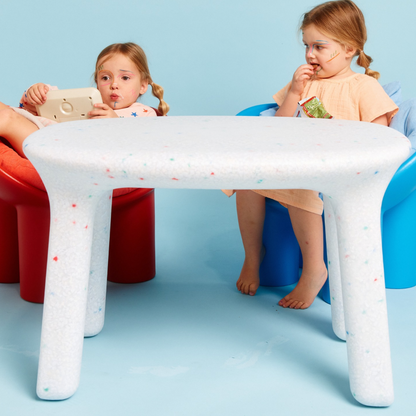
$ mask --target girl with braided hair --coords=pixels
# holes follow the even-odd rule
[[[101,94],[103,103],[95,104],[95,108],[87,114],[91,119],[108,118],[141,117],[156,116],[156,111],[152,108],[137,102],[138,98],[145,93],[150,85],[154,96],[159,99],[158,113],[165,116],[169,110],[169,106],[163,99],[163,88],[153,82],[148,66],[146,55],[140,46],[133,43],[116,43],[105,48],[97,57],[94,79]],[[36,105],[43,105],[47,99],[47,91],[58,88],[42,83],[38,83],[31,86],[23,95],[18,108],[10,107],[0,102],[0,136],[8,141],[11,145],[21,156],[25,158],[22,148],[23,142],[27,136],[39,129],[57,122],[38,116]]]
[[[394,102],[390,99],[378,82],[379,73],[368,68],[373,60],[363,51],[367,36],[364,17],[360,9],[350,0],[327,1],[304,14],[300,29],[305,47],[305,55],[306,63],[297,68],[291,81],[273,97],[279,107],[275,115],[279,117],[291,117],[295,114],[299,101],[314,96],[318,97],[328,113],[337,119],[356,120],[381,124],[387,126],[398,109]],[[297,285],[292,292],[279,301],[279,306],[300,309],[304,309],[310,306],[327,278],[327,271],[323,259],[323,231],[321,215],[323,210],[323,204],[317,192],[308,190],[237,190],[237,210],[241,235],[245,252],[245,260],[236,287],[244,294],[254,295],[259,285],[259,268],[263,254],[262,239],[265,211],[265,197],[275,199],[288,208],[293,228],[303,256],[303,267],[302,274]],[[357,56],[357,64],[365,69],[365,74],[357,73],[351,69],[352,60]],[[235,191],[224,191],[229,195]]]

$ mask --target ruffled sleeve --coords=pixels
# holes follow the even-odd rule
[[[280,106],[281,106],[284,101],[289,90],[291,86],[292,82],[289,82],[286,86],[275,94],[273,96],[274,101]]]
[[[398,107],[394,102],[387,94],[376,79],[368,76],[361,78],[361,82],[359,82],[355,85],[356,91],[355,91],[359,105],[360,120],[363,121],[371,122],[383,115],[387,114],[388,124],[390,124],[392,117],[398,112]]]

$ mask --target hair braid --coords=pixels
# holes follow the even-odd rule
[[[375,79],[379,79],[380,75],[380,73],[369,68],[370,65],[373,61],[371,57],[369,55],[365,54],[363,50],[360,50],[358,54],[357,62],[357,66],[358,65],[364,68],[365,68],[365,74],[375,78]]]
[[[169,110],[169,106],[163,99],[164,92],[163,88],[159,85],[152,81],[148,84],[152,86],[152,93],[158,100],[159,98],[159,103],[158,110],[163,116],[167,114]]]

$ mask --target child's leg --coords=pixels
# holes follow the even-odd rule
[[[22,147],[23,141],[32,133],[38,130],[38,127],[33,123],[7,106],[0,102],[0,136],[6,139],[21,157],[26,158],[23,152]]]
[[[312,303],[322,287],[327,277],[327,272],[323,257],[323,228],[321,215],[315,214],[289,205],[288,209],[293,228],[301,250],[303,258],[303,269],[302,274],[297,285],[293,291],[279,301],[279,306],[299,309],[307,309]]]
[[[238,280],[236,284],[239,291],[244,294],[255,295],[259,285],[259,269],[262,258],[263,245],[262,244],[262,237],[265,213],[265,198],[255,192],[247,190],[236,191],[237,209],[238,220],[244,248],[245,252],[245,260]]]

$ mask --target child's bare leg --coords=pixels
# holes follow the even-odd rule
[[[26,158],[23,152],[22,147],[23,142],[29,135],[38,130],[38,127],[33,123],[7,106],[0,102],[0,136],[5,138],[11,145],[14,149],[21,157]]]
[[[279,301],[279,305],[286,308],[305,309],[309,307],[312,303],[322,287],[327,277],[327,272],[323,257],[323,228],[321,216],[289,205],[288,209],[294,231],[302,252],[303,260],[303,269],[302,274],[297,285],[293,291]]]
[[[237,208],[237,212],[240,230],[241,235],[245,252],[245,260],[238,280],[236,284],[239,291],[244,294],[255,295],[259,285],[259,269],[262,258],[263,245],[262,244],[262,237],[265,213],[265,198],[255,192],[247,190],[236,191]]]

